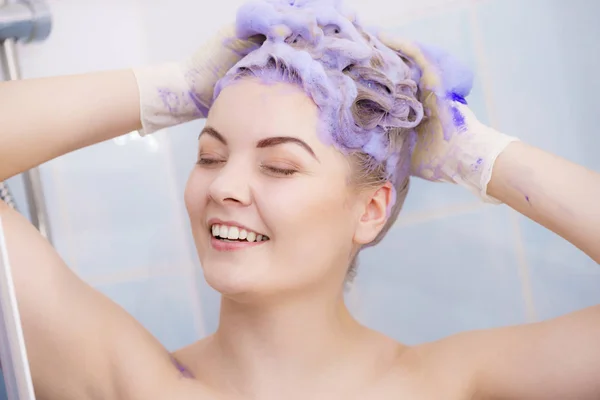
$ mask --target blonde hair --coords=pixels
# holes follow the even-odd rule
[[[389,181],[393,186],[395,199],[389,210],[387,222],[375,239],[363,248],[374,246],[382,240],[396,220],[403,205],[409,189],[410,161],[416,138],[415,128],[424,118],[423,106],[418,99],[420,94],[417,83],[419,72],[410,60],[384,46],[371,35],[355,26],[366,43],[360,43],[372,51],[371,57],[365,62],[348,63],[344,68],[328,66],[327,62],[316,59],[315,54],[322,54],[311,47],[307,41],[298,42],[295,36],[285,41],[289,47],[266,46],[247,57],[229,72],[217,85],[215,96],[227,85],[233,81],[247,77],[255,77],[297,84],[306,91],[320,108],[325,127],[337,147],[348,156],[352,170],[350,183],[360,189],[370,189],[379,187]],[[311,62],[320,63],[324,67],[313,70],[300,69],[306,65],[298,62],[298,52],[302,52],[301,61],[306,62],[306,53],[312,55]],[[351,261],[348,271],[348,282],[354,278],[358,264],[357,258],[361,248]],[[278,56],[275,49],[285,53]],[[331,106],[333,97],[335,105]]]

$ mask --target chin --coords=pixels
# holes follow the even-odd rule
[[[265,271],[258,271],[259,268],[254,268],[251,264],[239,262],[216,262],[207,260],[202,266],[204,276],[207,283],[214,289],[226,297],[244,299],[256,297],[260,297],[271,291],[268,283],[266,279],[267,275]]]

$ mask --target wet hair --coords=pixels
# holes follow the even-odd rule
[[[240,79],[252,77],[268,82],[284,82],[298,85],[308,94],[319,108],[320,116],[319,134],[322,140],[336,147],[349,158],[352,169],[350,183],[361,189],[376,188],[389,181],[393,186],[393,199],[385,226],[373,241],[364,247],[372,246],[380,242],[397,218],[409,190],[410,160],[416,139],[416,128],[423,119],[423,105],[418,101],[420,72],[410,60],[386,47],[362,27],[355,18],[349,18],[338,2],[331,0],[307,0],[301,1],[265,0],[249,3],[239,9],[237,20],[238,37],[247,38],[262,34],[266,39],[260,48],[247,55],[217,83],[214,93],[214,100],[223,88]],[[349,279],[353,279],[358,262],[355,256],[351,263],[348,274]]]

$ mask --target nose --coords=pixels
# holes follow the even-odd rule
[[[222,168],[218,171],[210,185],[208,191],[209,197],[214,201],[220,204],[227,205],[233,205],[246,206],[251,204],[251,194],[248,171],[248,166],[237,166],[230,161]]]

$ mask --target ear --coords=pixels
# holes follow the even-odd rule
[[[358,244],[363,245],[372,242],[383,228],[388,218],[388,211],[391,207],[394,200],[394,189],[390,182],[386,182],[383,186],[374,191],[370,191],[366,193],[364,205],[353,240]]]

